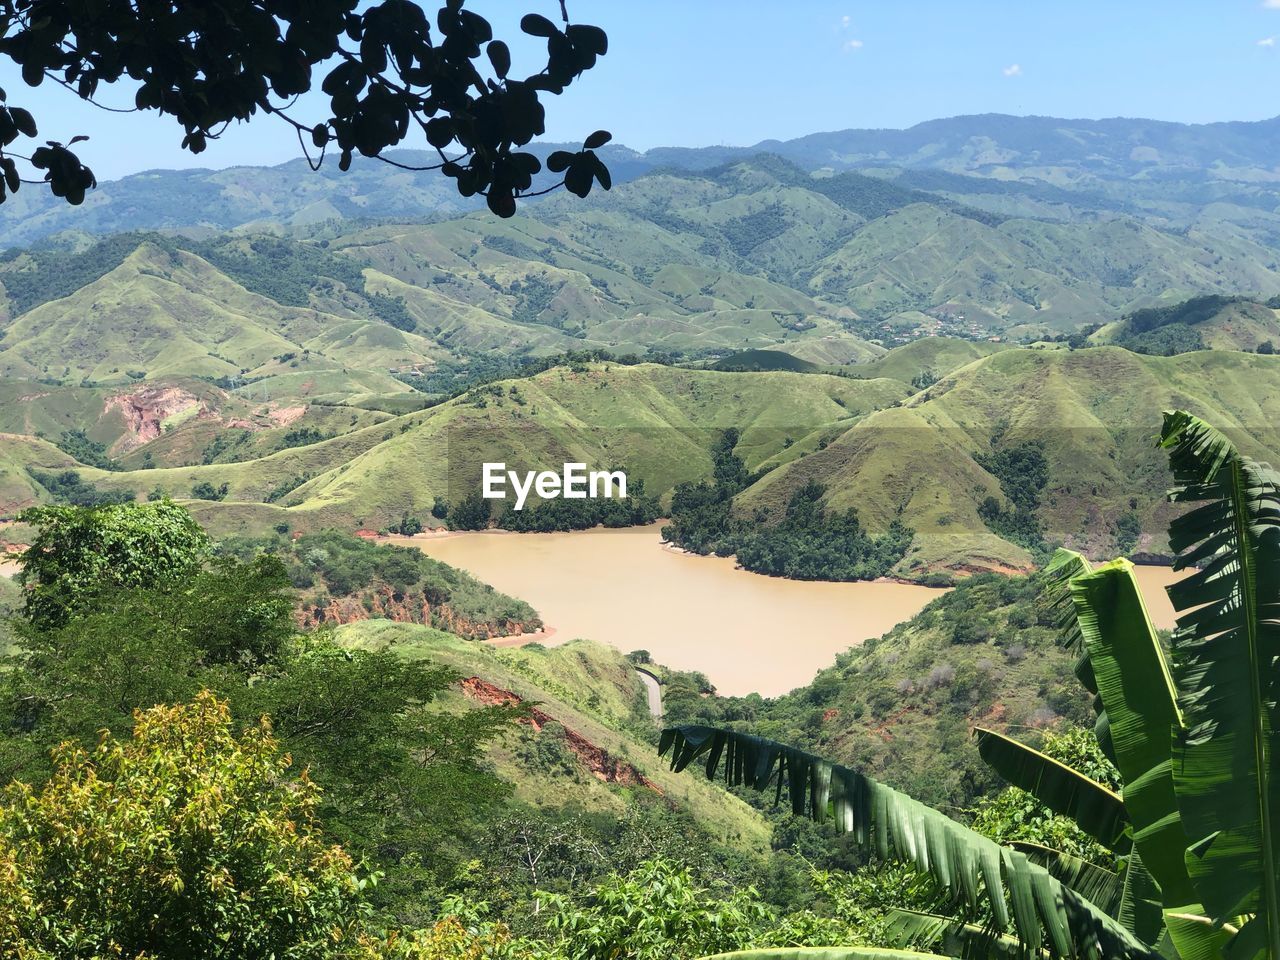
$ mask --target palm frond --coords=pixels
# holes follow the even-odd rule
[[[1181,717],[1164,652],[1146,611],[1131,563],[1119,559],[1072,580],[1071,588],[1080,626],[1109,721],[1116,763],[1125,784],[1123,796],[1137,849],[1168,903],[1190,904],[1197,899],[1182,859],[1188,842],[1179,820],[1171,767],[1172,730],[1181,726]]]
[[[1158,955],[1082,896],[1068,889],[1018,851],[997,844],[911,798],[854,771],[795,748],[743,733],[689,724],[663,731],[659,753],[671,752],[673,769],[679,771],[700,760],[709,779],[723,769],[727,783],[762,790],[774,784],[778,800],[786,790],[794,812],[821,821],[830,817],[838,830],[852,833],[861,846],[883,859],[901,859],[933,878],[976,915],[980,907],[988,908],[997,931],[1004,932],[1012,925],[1022,943],[1031,950],[1048,949],[1053,955],[1066,957],[1153,958]]]
[[[1160,946],[1160,941],[1167,936],[1167,927],[1164,919],[1161,891],[1142,859],[1140,852],[1134,848],[1128,856],[1124,871],[1123,885],[1116,915],[1119,921],[1143,941]]]
[[[1005,781],[1028,792],[1055,813],[1070,818],[1087,834],[1109,849],[1122,851],[1130,845],[1125,837],[1128,819],[1121,796],[1106,786],[1062,763],[997,731],[979,727],[974,730],[980,755]]]
[[[1081,656],[1085,653],[1083,637],[1080,633],[1070,590],[1070,583],[1074,578],[1092,571],[1092,565],[1081,553],[1059,547],[1041,573],[1044,586],[1045,601],[1053,615],[1059,630],[1059,644]]]
[[[1047,602],[1056,622],[1059,632],[1059,645],[1076,654],[1075,674],[1093,698],[1092,705],[1095,712],[1095,736],[1105,756],[1114,764],[1115,758],[1110,732],[1110,722],[1098,692],[1097,684],[1081,630],[1070,585],[1074,579],[1092,572],[1093,567],[1082,554],[1059,547],[1042,573]]]
[[[1280,473],[1241,454],[1225,435],[1187,412],[1167,412],[1161,439],[1177,484],[1169,499],[1196,506],[1170,524],[1170,542],[1180,568],[1200,568],[1168,591],[1180,615],[1173,642],[1174,673],[1186,718],[1173,747],[1173,778],[1183,825],[1192,841],[1186,857],[1187,868],[1215,927],[1249,916],[1226,950],[1230,960],[1280,957]]]

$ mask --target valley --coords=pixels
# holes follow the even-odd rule
[[[1280,189],[1273,169],[1276,126],[964,116],[898,131],[844,130],[747,148],[601,148],[612,189],[524,201],[511,218],[433,178],[355,159],[348,177],[290,167],[154,171],[91,192],[78,219],[26,191],[0,208],[0,775],[36,784],[57,783],[61,763],[143,770],[142,804],[181,777],[220,776],[300,804],[279,835],[304,835],[313,822],[385,933],[414,929],[416,941],[360,940],[369,960],[695,960],[714,951],[834,943],[1012,956],[1013,928],[1155,941],[1118,904],[1146,866],[1151,816],[1167,827],[1179,812],[1126,806],[1135,772],[1122,752],[1140,739],[1112,685],[1131,676],[1161,746],[1180,713],[1224,709],[1242,743],[1251,730],[1230,697],[1192,688],[1224,665],[1181,660],[1202,622],[1172,634],[1189,605],[1235,616],[1248,589],[1270,588],[1275,539],[1257,534],[1262,579],[1236,586],[1231,539],[1269,529],[1280,452]],[[531,494],[520,506],[479,494],[487,464],[522,477],[572,464],[626,473],[628,496],[615,502]],[[580,946],[669,908],[628,905],[656,889],[712,934],[678,950],[682,915],[641,946]],[[990,953],[972,953],[1016,884],[1018,913]],[[1053,942],[1034,956],[1140,956]],[[1190,476],[1202,514],[1168,498]],[[1227,630],[1193,656],[1265,631]],[[1243,533],[1201,528],[1252,511]],[[1141,649],[1120,668],[1112,633]]]
[[[793,581],[744,572],[730,558],[698,557],[664,548],[657,528],[542,534],[512,534],[498,531],[387,539],[391,543],[414,547],[534,605],[553,633],[533,640],[551,646],[586,637],[626,653],[641,649],[666,668],[704,674],[720,695],[739,697],[754,693],[770,699],[810,683],[816,673],[849,648],[886,633],[898,623],[910,620],[943,591],[895,582],[831,583]],[[1138,567],[1145,598],[1157,628],[1171,629],[1174,613],[1163,588],[1178,579],[1167,567]]]

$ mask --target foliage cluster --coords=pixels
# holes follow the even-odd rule
[[[90,507],[104,505],[128,503],[134,499],[134,494],[126,491],[105,491],[83,478],[79,472],[70,470],[54,472],[47,472],[33,469],[29,471],[33,479],[44,488],[56,502],[75,506]]]
[[[523,532],[551,532],[588,529],[599,526],[617,528],[652,523],[663,514],[657,498],[645,493],[643,480],[637,478],[630,481],[627,497],[607,498],[566,499],[562,498],[543,501],[519,511],[507,509],[498,516],[496,524],[501,529]]]
[[[754,572],[797,579],[868,580],[887,574],[906,554],[913,533],[897,520],[878,538],[867,533],[852,510],[839,515],[827,513],[821,501],[826,491],[822,485],[811,481],[792,494],[781,522],[766,526],[759,517],[753,523],[733,515],[733,497],[757,480],[735,451],[740,435],[734,428],[723,432],[713,451],[713,480],[678,485],[672,497],[671,523],[662,529],[664,537],[677,546],[698,554],[735,555],[741,567]]]
[[[388,590],[393,600],[411,606],[429,605],[434,623],[474,636],[489,636],[503,632],[511,624],[525,624],[535,629],[542,624],[530,605],[505,595],[462,571],[424,555],[420,550],[376,543],[338,531],[321,531],[292,539],[282,536],[262,538],[228,538],[217,546],[220,553],[246,560],[263,553],[280,558],[291,584],[302,592],[301,605],[323,609],[331,598],[359,597],[381,587]]]

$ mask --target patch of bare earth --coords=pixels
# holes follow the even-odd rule
[[[276,426],[288,426],[304,416],[308,408],[305,404],[296,406],[280,407],[267,411],[266,417]]]
[[[132,390],[113,395],[106,400],[104,414],[119,410],[125,422],[127,433],[116,445],[117,452],[125,453],[159,437],[163,431],[164,422],[172,417],[199,407],[195,416],[205,416],[213,414],[203,401],[190,392],[176,386],[141,386]]]
[[[615,783],[627,786],[642,786],[662,796],[663,790],[628,762],[612,756],[608,751],[592,742],[580,733],[566,726],[536,706],[530,708],[528,715],[520,720],[540,733],[548,723],[557,722],[564,730],[566,743],[569,749],[596,778],[607,783]],[[471,677],[461,681],[460,685],[465,695],[484,706],[518,705],[524,701],[520,696],[477,677]]]

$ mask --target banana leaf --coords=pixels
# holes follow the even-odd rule
[[[1170,542],[1180,568],[1200,568],[1168,591],[1179,616],[1173,640],[1173,672],[1186,716],[1172,749],[1172,776],[1184,829],[1192,841],[1184,861],[1215,930],[1245,918],[1224,952],[1230,960],[1280,959],[1280,473],[1241,454],[1226,436],[1188,412],[1166,412],[1160,443],[1167,450],[1176,485],[1169,499],[1195,506],[1170,525]]]
[[[929,874],[974,914],[987,907],[998,933],[1013,927],[1022,943],[1033,952],[1045,948],[1055,957],[1156,958],[1158,954],[1083,897],[1063,885],[1017,850],[1000,846],[913,799],[848,768],[785,745],[743,733],[690,724],[663,731],[658,752],[671,752],[672,769],[679,771],[700,760],[709,779],[722,769],[728,785],[746,785],[761,791],[773,783],[778,800],[786,790],[794,812],[821,821],[830,817],[838,830],[851,833],[862,847],[883,859],[900,859]]]
[[[1133,839],[1147,870],[1161,889],[1163,903],[1189,905],[1198,899],[1183,862],[1188,841],[1179,818],[1171,766],[1172,733],[1182,722],[1168,665],[1139,591],[1132,564],[1119,559],[1076,578],[1070,583],[1079,621],[1101,697],[1107,711],[1117,765],[1124,782],[1123,799],[1133,831]]]
[[[951,957],[979,960],[987,958],[1007,958],[1022,960],[1027,957],[1027,952],[1017,938],[1000,934],[979,925],[966,923],[955,918],[906,910],[891,910],[888,916],[888,939],[903,948],[925,948],[937,951]]]
[[[1075,578],[1092,572],[1093,567],[1082,554],[1059,547],[1042,573],[1047,601],[1059,629],[1059,644],[1077,655],[1075,674],[1087,691],[1093,696],[1092,705],[1095,712],[1095,736],[1105,756],[1114,764],[1116,759],[1110,732],[1110,722],[1101,699],[1081,629],[1070,584]]]
[[[1123,800],[1115,791],[1042,753],[996,731],[979,727],[974,729],[980,755],[1005,781],[1028,792],[1055,813],[1070,818],[1087,834],[1109,849],[1123,852],[1130,844],[1125,837],[1128,821]]]
[[[1087,899],[1109,916],[1117,917],[1121,906],[1124,879],[1117,873],[1069,854],[1038,844],[1016,840],[1008,845],[1025,854],[1031,862],[1046,869],[1056,880]]]

